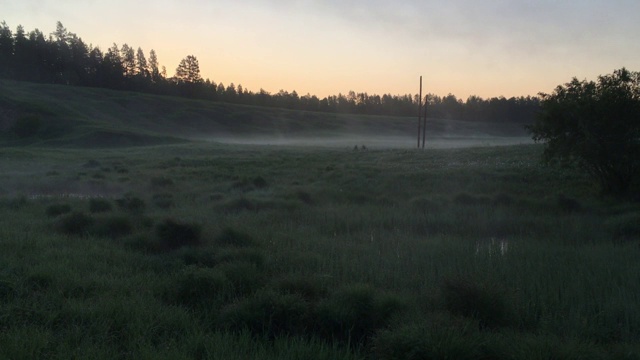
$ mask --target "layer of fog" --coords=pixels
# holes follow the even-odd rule
[[[323,137],[295,137],[273,136],[225,136],[223,137],[211,137],[206,140],[225,144],[248,145],[304,147],[345,148],[364,147],[368,149],[408,149],[417,147],[417,137],[397,136],[345,136]],[[438,149],[473,147],[518,145],[534,143],[530,137],[502,137],[480,136],[452,136],[448,137],[426,138],[425,148]]]

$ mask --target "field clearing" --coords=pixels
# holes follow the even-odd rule
[[[404,149],[347,138],[329,146],[282,146],[256,141],[252,146],[211,142],[110,149],[0,148],[0,358],[242,359],[416,359],[433,358],[483,359],[640,359],[640,204],[601,197],[584,176],[572,170],[541,166],[539,145],[489,146],[415,150],[414,138]]]

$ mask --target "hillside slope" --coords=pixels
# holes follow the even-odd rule
[[[152,95],[139,93],[56,85],[48,85],[0,80],[0,140],[6,145],[27,145],[81,147],[105,147],[162,144],[198,140],[232,141],[257,140],[307,139],[318,142],[338,138],[367,138],[371,136],[410,139],[415,136],[417,122],[415,118],[322,113],[258,107]],[[520,124],[474,123],[450,120],[428,119],[428,138],[451,137],[510,137],[527,135]],[[19,136],[15,133],[16,122],[25,122],[25,117],[35,122],[27,126],[26,134]]]

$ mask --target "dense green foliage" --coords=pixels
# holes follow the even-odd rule
[[[124,44],[120,46],[113,44],[107,51],[88,45],[79,36],[70,32],[58,21],[55,31],[48,37],[37,29],[28,33],[19,25],[14,34],[6,23],[2,22],[0,26],[0,78],[49,83],[86,86],[135,91],[252,105],[320,112],[405,116],[416,116],[418,109],[418,95],[369,94],[365,92],[333,95],[321,99],[312,94],[300,95],[295,91],[282,91],[272,94],[262,89],[256,92],[231,83],[227,86],[201,77],[197,58],[192,55],[186,56],[177,66],[175,76],[168,76],[164,66],[160,66],[156,52],[152,49],[147,60],[143,50]],[[540,101],[536,97],[500,98],[483,99],[474,95],[464,101],[451,94],[443,97],[432,94],[425,96],[430,117],[474,121],[531,123]]]
[[[629,71],[623,68],[608,75],[599,76],[598,82],[574,79],[569,83],[557,87],[552,94],[544,94],[542,100],[542,109],[536,123],[529,128],[535,140],[545,142],[546,146],[544,154],[547,160],[558,160],[566,162],[575,162],[599,183],[604,192],[625,196],[629,191],[632,182],[640,176],[640,73]]]
[[[189,359],[366,359],[636,359],[640,357],[640,246],[640,206],[636,203],[600,198],[588,179],[574,170],[543,167],[537,161],[543,150],[539,145],[419,151],[331,148],[237,146],[196,143],[182,145],[112,149],[0,148],[0,358]],[[156,199],[171,199],[171,206],[156,206]]]

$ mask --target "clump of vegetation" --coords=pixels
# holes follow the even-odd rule
[[[155,178],[151,178],[150,183],[151,187],[158,188],[163,188],[171,186],[174,184],[173,180],[169,178],[163,177],[153,177]]]
[[[91,198],[89,201],[89,210],[91,213],[95,213],[108,212],[112,210],[112,204],[108,200],[100,198]]]
[[[191,307],[209,307],[214,308],[216,304],[228,297],[230,294],[231,285],[228,279],[219,271],[209,268],[205,268],[194,266],[188,266],[175,278],[170,287],[165,290],[164,297],[168,302]]]
[[[552,94],[542,94],[541,109],[535,123],[528,127],[535,141],[545,142],[544,159],[548,162],[557,161],[570,164],[576,164],[599,184],[603,193],[621,196],[629,193],[633,182],[640,173],[640,143],[637,138],[640,131],[640,73],[621,68],[611,74],[599,76],[597,82],[574,79],[570,82],[556,87]]]
[[[262,189],[267,187],[268,185],[267,181],[261,176],[257,176],[259,177],[254,178],[252,182],[255,187],[259,189]]]
[[[135,214],[139,214],[145,211],[146,206],[145,201],[137,197],[130,195],[125,195],[124,197],[116,200],[117,205],[122,209],[131,213]]]
[[[115,239],[128,235],[132,234],[134,230],[134,226],[130,218],[123,216],[110,216],[105,218],[97,219],[94,227],[94,231],[96,235]]]
[[[287,275],[277,279],[272,282],[272,286],[277,292],[288,294],[295,294],[300,296],[307,301],[314,303],[325,297],[328,293],[328,289],[325,283],[320,280],[319,278],[299,275]]]
[[[251,263],[246,261],[236,261],[234,262],[227,262],[217,265],[215,269],[222,272],[231,283],[233,285],[233,289],[235,296],[245,296],[255,292],[264,286],[265,280],[265,273],[262,269]]]
[[[354,346],[359,346],[367,343],[377,330],[384,328],[389,324],[392,318],[405,308],[405,304],[399,298],[387,295],[381,295],[368,285],[353,285],[341,289],[332,294],[329,298],[320,302],[317,307],[316,320],[319,332],[324,338],[350,344]]]
[[[460,205],[467,205],[471,206],[476,205],[484,205],[489,204],[492,202],[490,197],[481,195],[473,195],[466,193],[459,193],[453,197],[453,203]]]
[[[96,168],[101,166],[101,163],[98,161],[94,159],[91,159],[82,165],[85,168]]]
[[[42,126],[42,121],[40,116],[33,114],[29,114],[17,118],[11,129],[18,137],[23,138],[33,137],[33,136],[37,135]]]
[[[305,204],[310,205],[314,203],[314,201],[310,193],[307,192],[302,190],[298,190],[300,191],[296,191],[295,196],[301,201]]]
[[[156,226],[156,234],[161,246],[169,250],[173,250],[185,246],[197,246],[201,244],[201,225],[190,223],[181,223],[171,219],[165,219],[164,221]]]
[[[505,292],[494,286],[482,285],[467,279],[461,278],[449,278],[444,281],[441,288],[446,309],[452,314],[459,315],[478,320],[482,328],[494,328],[509,325],[510,315],[512,315]]]
[[[264,253],[261,250],[253,248],[228,248],[220,250],[217,255],[216,253],[215,259],[216,263],[221,264],[221,263],[244,262],[249,263],[253,265],[258,268],[262,268],[266,262]]]
[[[225,227],[219,235],[214,238],[215,242],[221,245],[230,246],[243,247],[256,245],[256,242],[250,235],[240,232],[229,227]]]
[[[228,201],[221,205],[223,210],[228,213],[234,213],[244,211],[257,211],[258,207],[256,203],[244,197],[239,198]]]
[[[73,212],[58,219],[57,223],[55,225],[55,229],[59,232],[68,235],[85,235],[89,234],[95,221],[93,218],[81,212]]]
[[[56,217],[65,214],[70,213],[72,209],[70,205],[68,204],[51,204],[53,205],[49,205],[46,209],[46,215],[50,217]]]
[[[305,335],[306,330],[312,326],[309,304],[300,297],[293,294],[283,294],[270,291],[263,291],[225,307],[220,314],[218,322],[220,327],[235,331],[247,330],[254,334],[272,339],[282,336]]]
[[[579,201],[575,199],[568,197],[563,194],[559,194],[556,198],[556,205],[561,211],[569,213],[581,211],[583,208]]]
[[[631,213],[623,214],[613,217],[605,222],[606,227],[611,231],[614,240],[623,242],[626,241],[640,240],[640,212],[633,212]]]
[[[157,207],[163,209],[167,209],[175,206],[175,204],[173,200],[173,195],[169,193],[159,193],[153,195],[152,200],[153,204]]]

